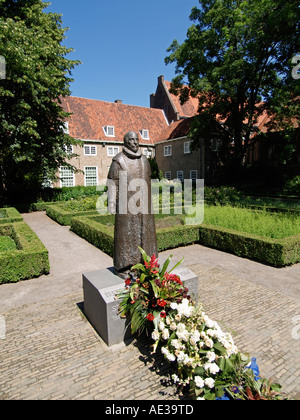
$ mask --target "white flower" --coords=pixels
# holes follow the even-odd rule
[[[163,331],[165,327],[165,326],[164,322],[160,321],[158,326],[160,331]]]
[[[179,377],[175,374],[174,373],[171,377],[174,383],[180,382],[179,381]]]
[[[194,381],[197,388],[202,388],[204,387],[204,383],[203,379],[199,376],[195,376],[197,377],[194,377]]]
[[[214,343],[212,342],[214,341],[208,338],[206,338],[204,342],[205,342],[205,346],[209,348],[212,348]]]
[[[170,327],[171,330],[174,331],[177,329],[177,326],[175,322],[171,322]]]
[[[169,316],[168,315],[165,319],[166,325],[170,326],[171,322],[171,320]]]
[[[169,331],[168,329],[164,329],[162,332],[162,336],[163,340],[168,340],[170,336]]]
[[[209,362],[211,362],[215,361],[216,356],[214,352],[212,351],[208,351],[206,355],[207,358]]]
[[[170,304],[170,308],[174,310],[176,310],[178,306],[179,305],[175,302],[173,302]]]
[[[181,315],[180,314],[176,314],[175,316],[175,320],[178,322],[181,321]]]
[[[203,366],[205,370],[209,370],[210,373],[214,375],[220,371],[219,366],[215,363],[205,363],[207,364],[203,364],[205,365]]]
[[[192,335],[190,338],[190,343],[192,346],[196,346],[196,342],[194,337]]]
[[[215,382],[213,378],[207,378],[204,380],[204,384],[209,388],[212,389],[214,386]]]
[[[160,336],[159,332],[155,329],[152,333],[151,336],[154,341],[157,341],[160,337]]]
[[[177,330],[178,332],[182,332],[186,330],[186,328],[184,324],[183,323],[179,323],[177,326]]]
[[[210,328],[214,328],[215,326],[215,322],[212,320],[206,315],[202,318],[204,318],[204,321],[207,327]]]

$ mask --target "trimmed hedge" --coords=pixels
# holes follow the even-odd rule
[[[200,226],[200,234],[199,243],[206,246],[228,252],[236,255],[265,263],[277,267],[282,267],[300,262],[300,235],[295,236],[282,239],[274,239],[262,237],[253,234],[243,233],[229,229],[204,224]]]
[[[48,251],[37,236],[25,222],[15,222],[17,223],[1,224],[0,227],[0,235],[10,237],[16,242],[17,250],[4,252],[0,252],[0,284],[16,282],[37,277],[43,274],[48,274],[50,270]]]
[[[49,205],[45,206],[46,210],[46,214],[52,219],[61,225],[68,226],[72,225],[71,224],[71,220],[73,217],[80,216],[84,216],[98,214],[97,210],[86,211],[78,212],[71,212],[68,210],[63,209],[59,204],[55,204],[57,205]]]
[[[177,226],[170,228],[158,229],[157,234],[158,250],[162,251],[182,246],[198,243],[208,247],[214,248],[240,256],[255,260],[277,267],[282,267],[300,262],[300,235],[295,236],[279,240],[266,238],[254,235],[243,233],[228,229],[203,224],[199,226]],[[107,218],[111,218],[114,216],[98,216],[75,217],[71,221],[71,230],[112,257],[114,247],[113,226],[106,226]]]
[[[83,238],[93,245],[100,249],[104,252],[112,257],[113,256],[114,242],[114,226],[107,226],[104,224],[100,223],[99,218],[103,216],[95,216],[73,217],[71,220],[71,225],[70,229],[79,236]]]
[[[7,208],[0,208],[0,213],[4,213],[5,217],[0,217],[0,224],[4,224],[18,222],[23,221],[23,218],[19,212],[15,208],[11,207]]]
[[[48,206],[51,205],[58,205],[62,203],[63,202],[44,202],[40,201],[42,202],[33,203],[30,208],[30,211],[34,212],[37,211],[46,211]]]

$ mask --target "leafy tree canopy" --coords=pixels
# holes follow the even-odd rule
[[[62,45],[65,35],[66,29],[62,27],[61,15],[44,11],[48,4],[40,0],[0,0],[0,55],[4,57],[6,64],[6,78],[0,81],[0,112],[1,116],[0,135],[0,190],[13,191],[25,188],[35,188],[41,186],[44,180],[53,178],[56,171],[68,155],[66,146],[77,143],[65,133],[64,124],[68,114],[63,111],[60,101],[60,97],[70,95],[71,71],[79,62],[65,58],[73,50]]]
[[[172,92],[179,95],[182,103],[188,100],[189,96],[199,97],[199,115],[195,118],[191,133],[195,147],[201,138],[211,142],[213,135],[222,140],[221,155],[224,163],[241,166],[251,138],[255,132],[259,132],[258,124],[262,117],[269,117],[268,130],[294,130],[295,119],[299,118],[299,82],[292,77],[293,57],[300,52],[299,15],[300,9],[298,0],[199,0],[200,7],[193,8],[190,18],[194,23],[188,30],[186,39],[181,45],[175,40],[167,51],[171,54],[165,59],[166,63],[176,63],[176,76],[172,83]]]

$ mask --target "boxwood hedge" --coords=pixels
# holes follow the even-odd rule
[[[23,219],[20,213],[15,208],[11,207],[7,208],[0,208],[0,224],[12,223],[14,222],[23,221]]]
[[[16,282],[37,277],[43,274],[48,274],[50,270],[48,252],[40,240],[25,222],[15,222],[17,223],[0,224],[0,235],[12,238],[16,244],[17,249],[15,250],[4,252],[0,252],[0,284]]]
[[[199,226],[178,226],[167,228],[157,230],[158,249],[161,251],[181,246],[197,243],[237,255],[262,262],[277,267],[282,267],[300,262],[300,235],[278,240],[266,238],[254,235],[243,233],[228,229],[203,224]],[[114,238],[113,225],[111,221],[113,216],[103,216],[95,215],[93,216],[75,217],[71,219],[71,230],[109,255],[113,255]],[[110,226],[106,225],[109,220]]]

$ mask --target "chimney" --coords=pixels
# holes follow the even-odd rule
[[[118,99],[114,101],[116,102],[114,103],[118,104],[122,104],[124,102],[122,100]]]

